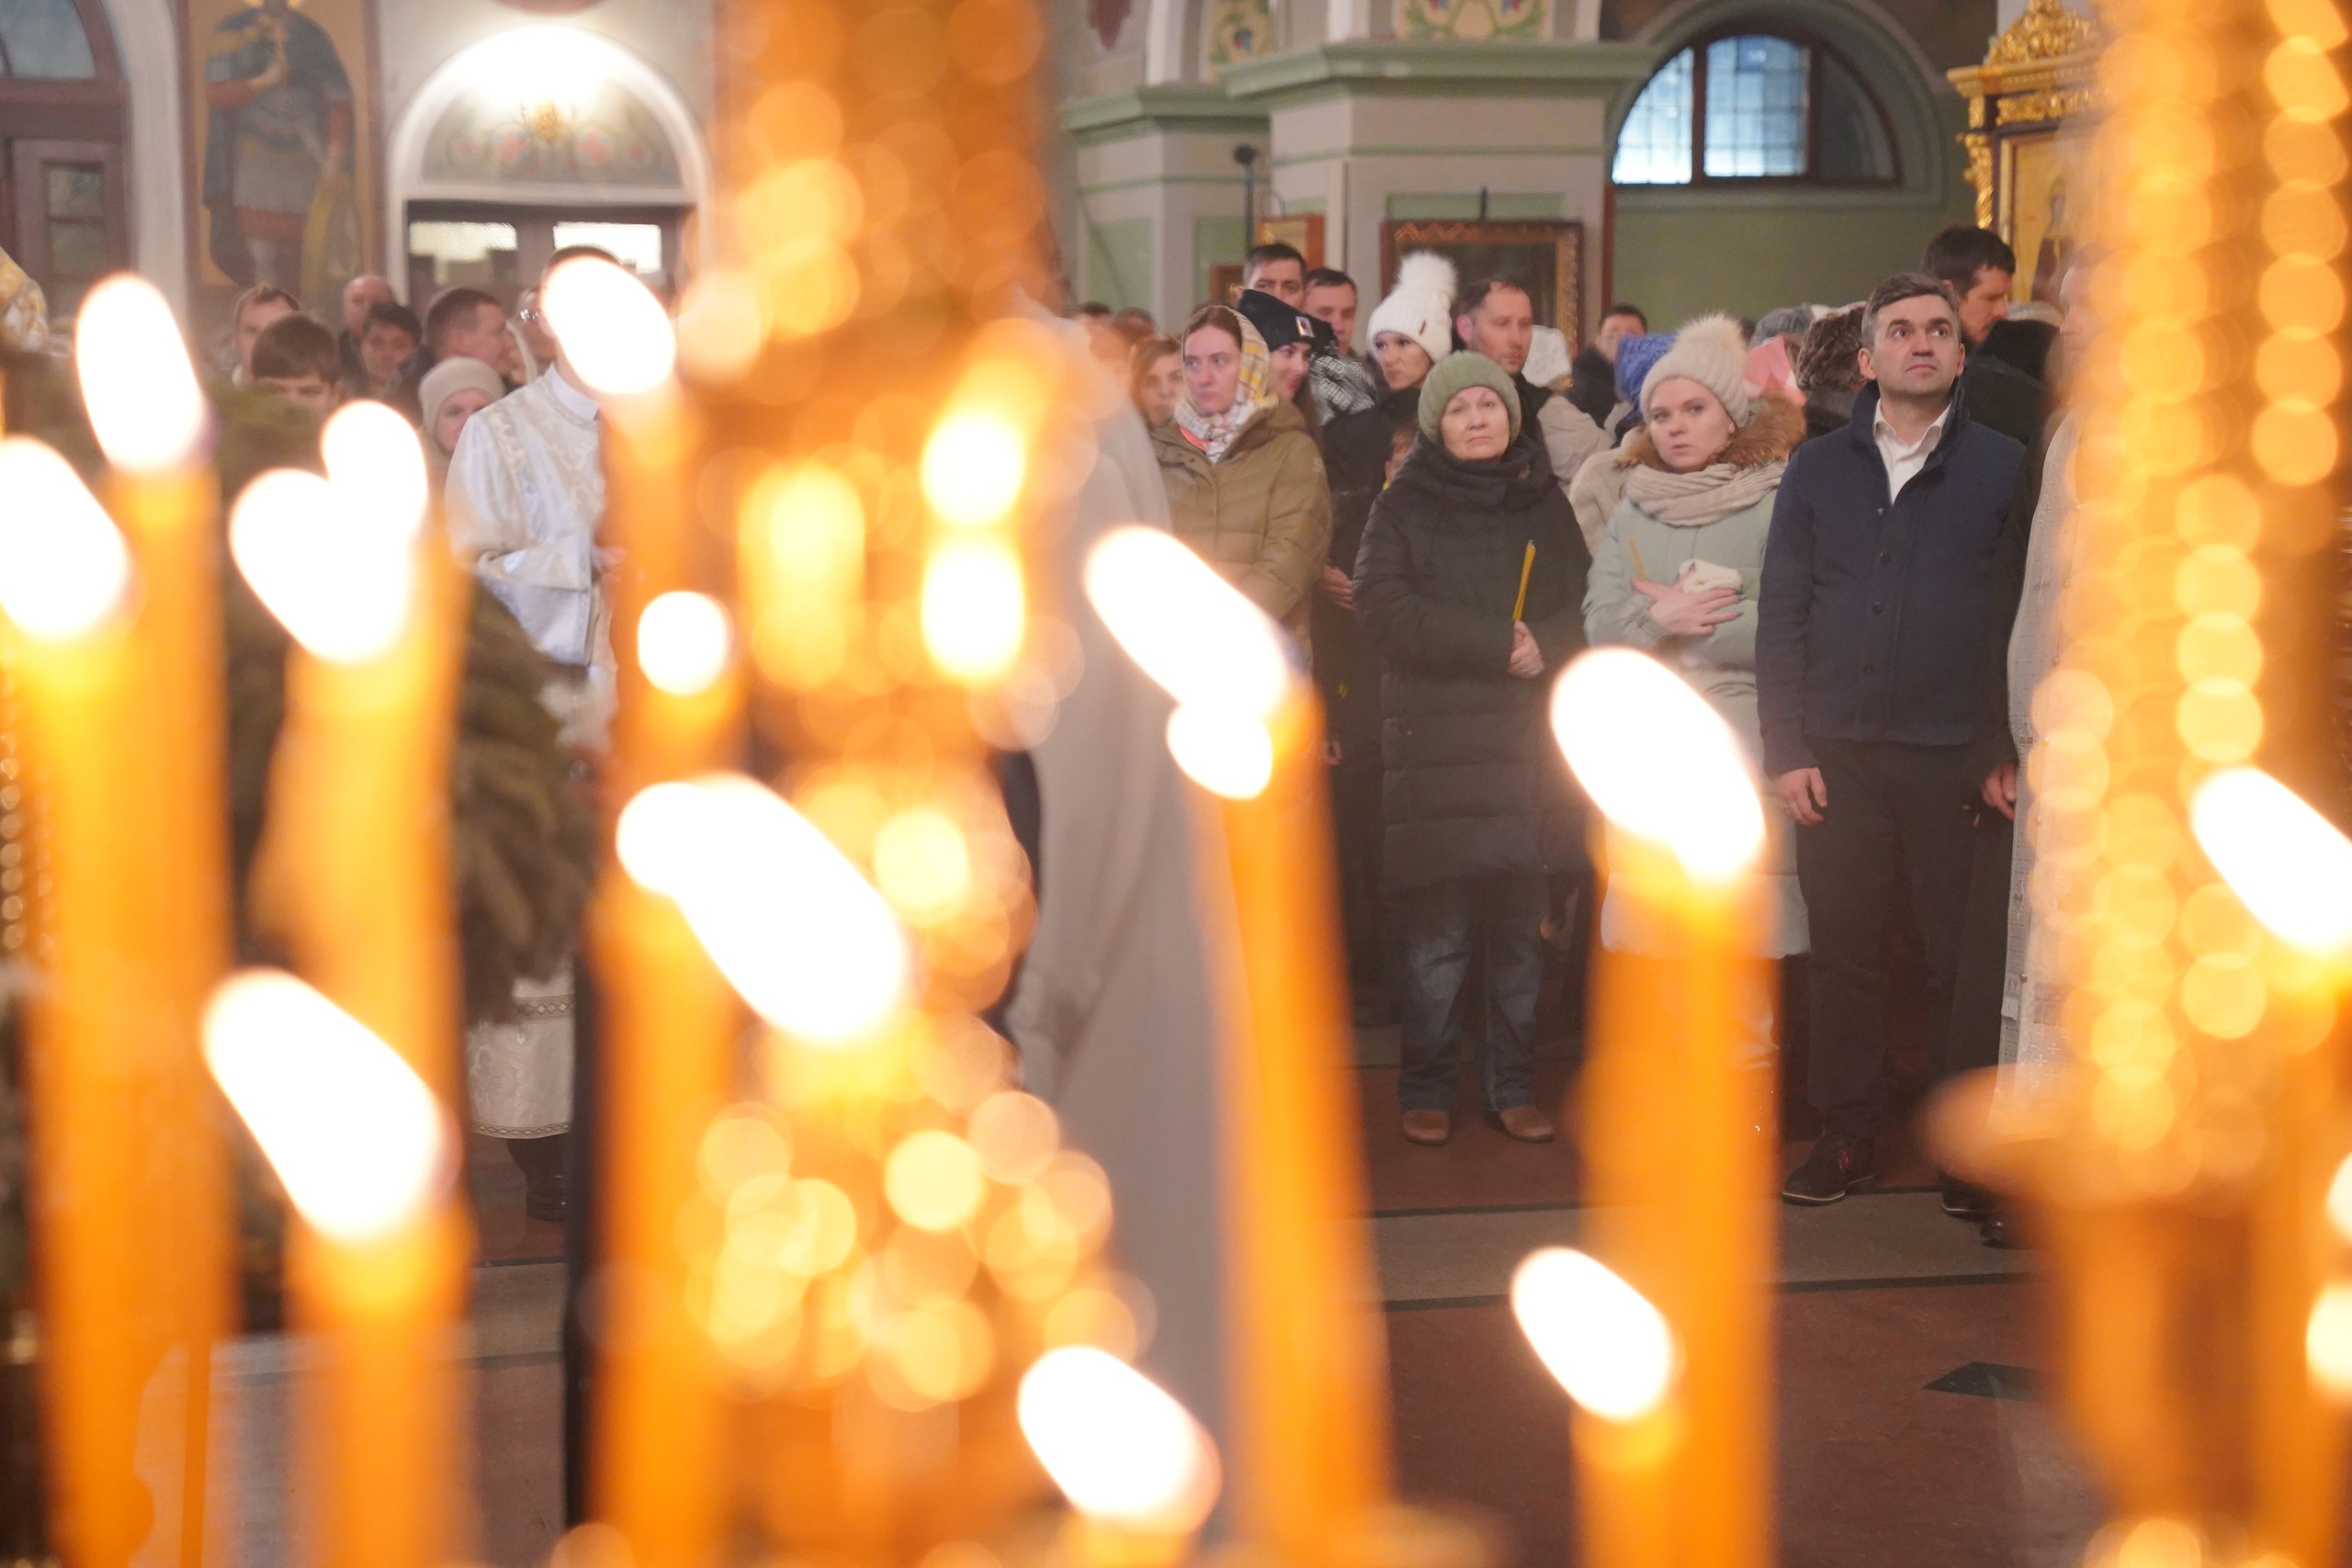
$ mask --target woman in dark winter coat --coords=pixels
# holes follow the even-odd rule
[[[1422,386],[1419,442],[1372,512],[1353,581],[1357,616],[1384,664],[1385,870],[1400,929],[1404,960],[1403,1067],[1398,1089],[1406,1138],[1432,1145],[1449,1137],[1456,1072],[1449,1055],[1475,949],[1484,948],[1487,1023],[1482,1080],[1486,1108],[1512,1137],[1541,1142],[1555,1135],[1553,1121],[1533,1104],[1532,1058],[1549,874],[1581,862],[1566,774],[1545,720],[1550,678],[1584,643],[1581,610],[1591,558],[1552,472],[1540,433],[1523,423],[1511,378],[1486,356],[1463,352],[1442,360]]]

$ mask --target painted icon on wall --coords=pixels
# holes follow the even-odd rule
[[[369,195],[361,178],[373,165],[368,141],[370,72],[363,0],[190,0],[189,21],[201,137],[204,281],[242,287],[263,282],[288,289],[310,306],[329,300],[346,278],[365,269]]]

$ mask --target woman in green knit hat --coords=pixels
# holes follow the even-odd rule
[[[1524,425],[1512,380],[1492,359],[1462,352],[1440,359],[1421,386],[1419,442],[1371,513],[1353,582],[1357,616],[1384,663],[1385,875],[1394,901],[1404,968],[1400,1104],[1405,1138],[1434,1145],[1448,1139],[1459,1071],[1452,1056],[1474,954],[1483,950],[1487,1022],[1480,1089],[1485,1110],[1510,1137],[1544,1142],[1555,1134],[1553,1118],[1535,1103],[1532,1058],[1550,876],[1580,866],[1583,853],[1564,765],[1549,736],[1544,710],[1551,676],[1584,644],[1581,608],[1590,558],[1552,471],[1541,433]]]

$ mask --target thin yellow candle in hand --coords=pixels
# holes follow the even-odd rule
[[[1536,547],[1531,540],[1526,547],[1512,614],[1514,623],[1523,619],[1528,589],[1536,555]]]

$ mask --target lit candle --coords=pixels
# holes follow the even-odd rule
[[[428,488],[414,432],[383,404],[358,401],[331,419],[322,437],[327,477],[280,469],[260,477],[240,496],[229,534],[238,570],[297,642],[287,670],[287,715],[271,780],[268,821],[253,875],[257,920],[279,929],[297,964],[337,1014],[354,1020],[375,1049],[394,1051],[430,1099],[451,1103],[459,1092],[458,962],[449,852],[449,779],[463,661],[467,584],[443,547],[424,536]],[[469,1239],[444,1183],[400,1223],[356,1238],[315,1224],[288,1267],[297,1318],[325,1339],[326,1361],[304,1449],[318,1540],[326,1562],[397,1568],[440,1560],[451,1549],[455,1382],[449,1356],[463,1313]],[[317,1010],[269,1016],[296,1037],[324,1016]]]
[[[301,1222],[289,1236],[288,1283],[298,1325],[317,1337],[322,1360],[300,1404],[300,1472],[309,1535],[318,1562],[350,1568],[433,1568],[452,1555],[449,1501],[458,1475],[456,1326],[463,1313],[469,1239],[450,1201],[458,1151],[447,1111],[402,1055],[316,990],[281,971],[245,971],[222,983],[204,1018],[204,1050],[214,1077],[278,1175]]]
[[[93,290],[79,312],[77,366],[93,427],[107,456],[119,532],[61,459],[36,443],[14,439],[0,448],[0,487],[11,497],[0,600],[13,624],[36,810],[46,825],[51,891],[36,912],[44,982],[31,1010],[27,1070],[31,1107],[32,1206],[59,1546],[77,1562],[123,1563],[150,1527],[132,1459],[145,1385],[168,1354],[179,1355],[186,1422],[178,1439],[176,1494],[153,1497],[155,1520],[191,1562],[203,1540],[210,1347],[229,1314],[226,1166],[204,1103],[196,1021],[228,953],[220,638],[209,482],[198,463],[205,411],[170,310],[144,282],[115,276]]]
[[[1617,1409],[1581,1395],[1574,1429],[1585,1560],[1621,1565],[1759,1566],[1772,1555],[1769,1323],[1775,1241],[1767,1205],[1772,1144],[1769,1076],[1740,1057],[1764,1001],[1748,870],[1763,842],[1764,822],[1753,778],[1733,732],[1693,689],[1658,662],[1627,649],[1589,652],[1566,670],[1554,690],[1551,721],[1571,767],[1610,825],[1610,897],[1623,900],[1650,953],[1603,952],[1599,960],[1581,1106],[1589,1246],[1596,1258],[1662,1315],[1683,1367],[1670,1397]]]
[[[1349,1050],[1320,754],[1321,717],[1281,629],[1170,536],[1136,526],[1104,536],[1086,562],[1087,595],[1128,655],[1178,701],[1167,734],[1178,765],[1218,799],[1225,863],[1202,870],[1207,907],[1231,908],[1233,947],[1224,959],[1236,991],[1225,1035],[1223,1145],[1227,1152],[1227,1224],[1231,1248],[1232,1437],[1240,1529],[1254,1542],[1302,1564],[1336,1562],[1387,1498],[1388,1444],[1376,1298],[1362,1223],[1367,1207],[1347,1082]]]
[[[690,1260],[676,1240],[680,1217],[695,1195],[700,1142],[726,1101],[742,1010],[673,901],[608,866],[589,919],[602,1010],[597,1266],[608,1284],[596,1377],[590,1505],[596,1518],[620,1532],[641,1568],[698,1568],[718,1546],[725,1525],[724,1416],[711,1346],[689,1308]],[[619,561],[605,579],[619,671],[608,798],[628,800],[648,786],[697,775],[729,761],[739,742],[741,695],[726,608],[695,588],[687,504],[692,434],[674,379],[675,334],[659,304],[635,277],[599,259],[568,262],[548,279],[544,306],[573,370],[601,400],[608,503],[602,537]]]
[[[1070,1347],[1048,1351],[1023,1373],[1017,1399],[1018,1421],[1031,1450],[1073,1506],[1072,1556],[1090,1568],[1153,1568],[1183,1561],[1217,1495],[1221,1478],[1214,1445],[1189,1411],[1143,1374],[1099,1348]]]

